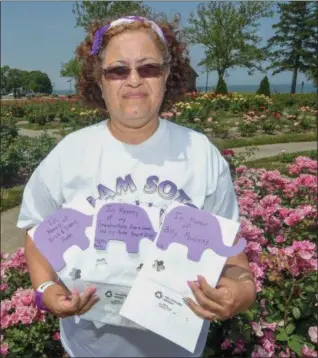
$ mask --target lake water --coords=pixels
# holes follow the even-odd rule
[[[227,85],[229,92],[256,93],[257,89],[258,89],[259,85]],[[280,84],[276,85],[271,85],[271,93],[290,93],[291,85],[287,84]],[[317,91],[312,84],[305,83],[303,89],[303,93],[317,93]],[[63,95],[75,94],[75,91],[70,92],[69,88],[64,90],[54,90],[52,94]],[[296,93],[301,93],[302,89],[299,83],[296,88]],[[199,86],[196,88],[200,91],[205,92],[206,88],[205,86]],[[208,91],[213,91],[216,87],[208,87]]]
[[[258,89],[259,85],[228,85],[227,87],[229,92],[235,92],[252,93],[256,93],[257,89]],[[291,85],[287,84],[278,84],[276,85],[271,85],[271,92],[272,94],[277,93],[290,93],[290,91]],[[312,84],[304,84],[303,91],[303,93],[317,93],[317,91]],[[296,93],[301,93],[302,89],[302,88],[301,84],[298,84],[296,88]],[[205,92],[206,88],[205,86],[197,87],[197,88],[200,92],[201,91]],[[214,87],[208,87],[208,91],[212,91],[216,88]]]

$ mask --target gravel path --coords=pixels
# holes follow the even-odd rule
[[[288,143],[270,144],[266,145],[254,146],[258,150],[252,156],[247,159],[251,160],[275,156],[279,154],[283,151],[287,153],[292,153],[302,151],[312,150],[317,149],[317,142],[297,142],[293,143]],[[244,153],[247,147],[241,147],[239,148],[233,148],[234,154]]]
[[[19,247],[24,246],[25,238],[25,230],[22,230],[16,227],[17,222],[19,213],[19,207],[16,207],[1,213],[1,252],[12,253]]]

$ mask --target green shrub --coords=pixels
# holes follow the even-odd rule
[[[0,212],[2,212],[9,209],[14,207],[20,204],[22,200],[23,192],[24,187],[19,185],[11,188],[5,189],[6,188],[1,188],[0,204]]]
[[[41,161],[53,148],[56,143],[56,139],[45,134],[35,139],[27,137],[18,136],[13,139],[11,137],[2,135],[0,146],[1,146],[0,165],[1,169],[0,176],[1,186],[7,187],[16,184],[22,184],[29,178],[33,171]]]
[[[13,117],[18,117],[20,118],[24,116],[25,114],[24,107],[20,105],[13,105],[11,108],[11,112]]]
[[[219,78],[215,92],[218,94],[228,94],[227,86],[225,81],[224,81],[223,77],[220,76]]]
[[[270,86],[269,81],[267,76],[265,76],[260,83],[260,85],[256,93],[257,94],[259,95],[262,94],[267,96],[270,97]]]
[[[264,131],[265,133],[270,134],[274,134],[277,126],[277,120],[276,120],[272,118],[266,118],[265,120],[261,122],[261,127]]]
[[[276,102],[279,103],[284,107],[288,107],[297,106],[297,107],[306,106],[312,107],[317,109],[317,95],[314,93],[308,93],[306,94],[273,94],[271,97],[275,104]]]
[[[9,142],[18,136],[18,130],[15,124],[12,119],[13,118],[1,118],[0,127],[0,140],[5,139],[3,140],[7,139]]]

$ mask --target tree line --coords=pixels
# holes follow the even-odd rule
[[[8,66],[2,66],[0,70],[0,74],[1,94],[13,92],[14,97],[18,97],[24,93],[32,91],[36,93],[40,93],[51,94],[53,89],[51,81],[49,77],[46,73],[39,71],[28,71],[12,68]]]
[[[225,81],[229,69],[236,68],[246,68],[251,76],[256,69],[265,73],[272,69],[272,76],[285,71],[292,71],[290,92],[295,94],[298,74],[303,73],[317,88],[318,76],[318,50],[317,46],[318,42],[318,2],[306,1],[295,1],[276,3],[265,1],[243,1],[239,2],[221,1],[214,1],[210,2],[199,3],[195,13],[191,13],[188,20],[189,26],[184,31],[188,44],[198,44],[204,47],[204,57],[200,64],[207,74],[207,80],[210,72],[214,71],[218,73],[218,88],[226,86]],[[127,15],[144,15],[152,19],[156,17],[151,8],[140,1],[127,1],[123,2],[111,1],[96,2],[84,1],[73,4],[73,11],[76,21],[76,26],[83,27],[87,32],[90,23],[93,19],[100,20]],[[275,33],[267,42],[266,46],[261,46],[262,39],[259,33],[259,20],[274,16],[275,11],[279,16],[279,20],[273,27]],[[73,57],[69,62],[62,64],[61,76],[75,78],[80,70],[80,64]],[[264,66],[264,62],[269,62],[268,66]]]

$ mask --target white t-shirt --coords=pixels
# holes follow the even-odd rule
[[[238,208],[228,164],[213,144],[202,134],[160,118],[159,128],[151,137],[139,145],[124,144],[113,137],[104,121],[69,134],[61,140],[36,169],[25,187],[22,204],[17,226],[24,229],[28,229],[38,224],[64,204],[68,204],[80,196],[85,197],[93,206],[95,198],[106,200],[110,198],[129,202],[136,201],[164,209],[173,201],[183,202],[233,220],[238,220]],[[92,322],[83,320],[76,324],[73,317],[60,320],[62,344],[71,357],[198,357],[202,355],[206,342],[210,322],[205,322],[194,354],[189,352],[166,339],[149,331],[143,331],[138,329],[107,325],[97,329]]]

